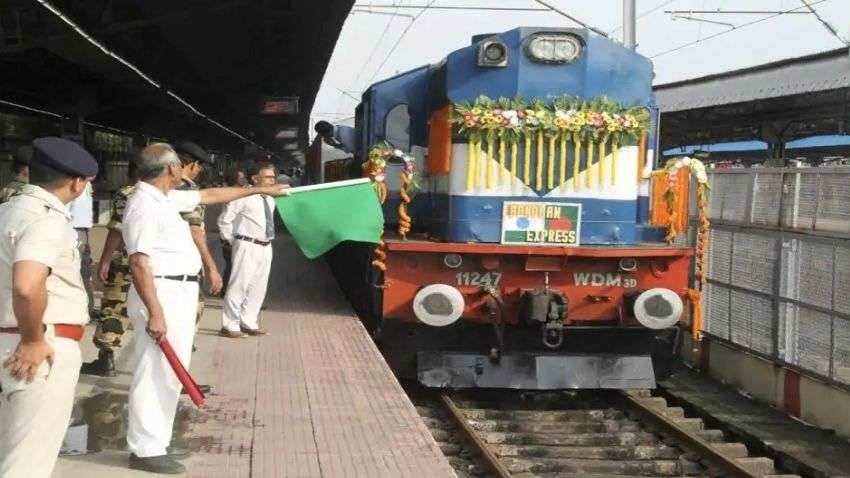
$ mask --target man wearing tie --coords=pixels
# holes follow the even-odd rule
[[[218,219],[218,223],[221,239],[232,246],[232,267],[225,297],[220,335],[230,338],[242,338],[245,334],[255,336],[266,334],[259,326],[259,314],[265,297],[272,260],[272,249],[271,242],[274,238],[274,212],[275,204],[273,198],[263,195],[255,195],[246,197],[228,204]],[[269,187],[275,184],[277,179],[276,167],[272,163],[262,162],[253,164],[249,172],[254,187]]]

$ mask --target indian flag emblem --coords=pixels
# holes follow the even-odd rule
[[[576,246],[579,242],[579,231],[581,212],[581,205],[570,203],[554,203],[522,202],[506,201],[503,205],[502,232],[502,244],[569,246]]]

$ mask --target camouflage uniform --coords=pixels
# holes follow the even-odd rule
[[[132,282],[127,252],[123,245],[112,255],[107,280],[104,286],[100,310],[100,316],[93,339],[95,346],[101,350],[112,351],[121,346],[121,342],[124,332],[131,326],[127,315],[126,304],[127,295]],[[128,185],[123,187],[113,195],[110,213],[110,220],[107,226],[108,230],[121,231],[123,215],[128,197],[134,192],[135,186]]]
[[[12,197],[20,193],[22,188],[28,184],[17,179],[13,179],[0,190],[0,204],[8,201]]]
[[[182,212],[181,215],[184,220],[187,221],[190,227],[200,227],[203,231],[205,227],[204,223],[206,206],[202,205],[198,205],[195,209],[189,212]],[[196,324],[199,323],[204,312],[205,306],[203,291],[201,287],[199,287],[198,305],[196,319]],[[180,186],[177,187],[178,190],[200,190],[196,183],[184,178]]]

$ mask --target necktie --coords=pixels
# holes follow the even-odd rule
[[[262,195],[262,199],[264,207],[266,223],[266,239],[270,241],[274,238],[275,234],[274,227],[274,222],[271,208],[266,197]]]

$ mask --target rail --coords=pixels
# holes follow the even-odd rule
[[[440,396],[440,400],[446,411],[454,422],[460,432],[472,448],[472,450],[480,459],[482,464],[489,472],[494,474],[497,478],[509,478],[513,476],[510,472],[499,460],[493,453],[475,430],[470,426],[461,410],[457,407],[452,399],[447,395],[444,394]]]
[[[744,478],[757,478],[764,475],[752,472],[738,463],[736,459],[725,454],[697,435],[687,430],[659,411],[649,406],[631,391],[621,391],[626,406],[632,411],[638,414],[644,422],[652,423],[663,434],[669,434],[676,442],[676,446],[688,452],[697,454],[712,465],[730,476]]]
[[[777,475],[774,461],[768,457],[751,456],[743,443],[726,441],[722,430],[705,429],[703,419],[687,417],[683,408],[669,406],[665,398],[651,395],[648,390],[622,390],[583,393],[555,392],[542,396],[542,402],[533,398],[529,401],[507,392],[503,395],[459,393],[457,402],[449,394],[429,395],[432,406],[442,411],[432,416],[431,408],[423,407],[425,413],[439,424],[451,424],[455,440],[442,435],[442,447],[458,456],[460,449],[466,449],[475,459],[474,465],[490,476],[502,478],[517,475],[559,473],[586,473],[603,475],[716,476],[747,478],[798,475]],[[460,461],[458,470],[470,470],[469,461]],[[458,439],[465,444],[459,449],[447,446]]]

